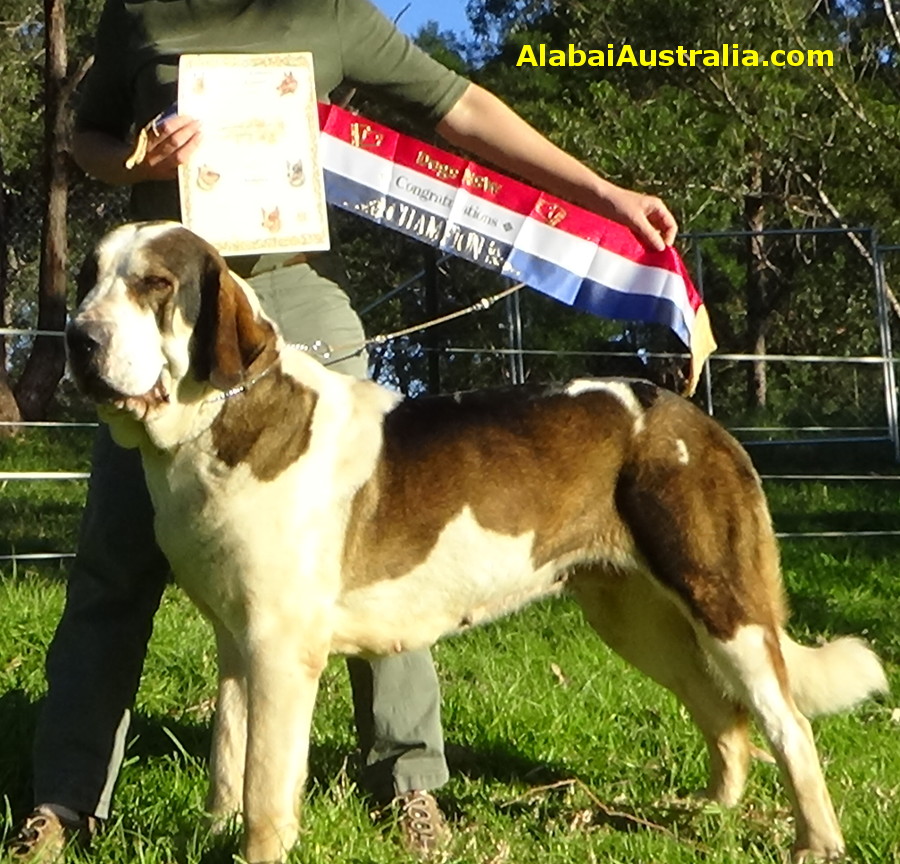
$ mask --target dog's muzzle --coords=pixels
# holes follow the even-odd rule
[[[122,386],[116,386],[108,376],[107,366],[109,362],[108,335],[106,326],[100,322],[75,318],[66,327],[65,338],[69,370],[80,392],[99,405],[109,405],[129,412],[139,419],[145,418],[150,411],[169,402],[169,395],[160,377],[146,390],[146,385],[135,387],[143,392],[126,392]]]
[[[115,390],[104,378],[100,368],[105,352],[99,326],[95,323],[76,320],[67,325],[65,333],[66,352],[70,371],[78,389],[86,396],[97,402],[107,402],[122,398],[122,394]]]

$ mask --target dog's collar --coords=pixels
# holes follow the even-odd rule
[[[247,381],[219,393],[204,400],[205,404],[222,402],[242,394],[256,383],[268,375],[273,370],[280,360],[280,358],[257,375]]]
[[[301,343],[293,343],[285,344],[282,349],[299,350],[312,356],[326,367],[358,355],[371,343],[366,342],[351,352],[335,356],[335,349],[320,339],[309,344]],[[204,403],[217,403],[233,398],[242,394],[271,373],[279,364],[281,357],[279,356],[275,361],[258,374],[246,381],[206,399]]]

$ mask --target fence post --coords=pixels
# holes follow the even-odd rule
[[[438,317],[440,304],[438,286],[439,277],[438,256],[438,250],[429,247],[424,250],[424,304],[425,318],[428,322]],[[441,392],[440,357],[437,338],[433,330],[425,330],[422,340],[426,351],[428,393],[433,395]]]
[[[898,409],[895,370],[892,349],[892,341],[889,316],[889,307],[882,249],[878,244],[877,230],[871,229],[870,235],[880,333],[882,351],[885,405],[890,438],[893,446],[895,461],[900,462],[900,432],[898,432]]]
[[[515,291],[505,299],[507,323],[508,343],[510,349],[509,362],[510,380],[513,385],[523,384],[525,380],[523,349],[523,331],[520,298],[520,291]]]

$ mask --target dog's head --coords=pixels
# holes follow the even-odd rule
[[[149,222],[125,225],[105,235],[87,259],[78,277],[78,306],[65,332],[69,368],[79,390],[100,405],[121,409],[139,421],[148,421],[173,403],[202,399],[209,389],[229,390],[277,359],[277,334],[271,322],[262,314],[255,296],[228,268],[224,260],[212,246],[177,223]]]

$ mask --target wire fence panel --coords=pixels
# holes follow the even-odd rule
[[[706,302],[720,349],[709,360],[695,400],[733,432],[765,467],[770,452],[838,445],[856,453],[867,445],[899,455],[894,345],[900,316],[893,286],[900,288],[900,247],[880,247],[872,230],[832,230],[819,231],[719,232],[682,237],[685,259]],[[372,351],[370,370],[375,379],[411,395],[540,381],[562,381],[583,375],[622,375],[648,377],[676,390],[683,382],[688,359],[683,347],[665,328],[601,319],[571,309],[527,288],[483,311],[380,345]],[[58,418],[39,422],[0,421],[0,495],[25,514],[41,505],[65,515],[66,528],[50,526],[38,537],[24,527],[0,545],[0,563],[71,557],[74,530],[89,475],[89,439],[97,422],[65,381],[57,398]],[[360,304],[371,335],[393,314],[389,329],[424,321],[436,306],[440,316],[497,292],[502,285],[498,278],[458,259],[426,257],[422,271],[379,296]],[[764,470],[766,483],[898,480],[895,475],[845,472],[805,473]],[[0,329],[13,372],[37,331],[28,327],[28,310],[20,306],[18,316]],[[900,532],[887,528],[872,532],[785,532],[784,537],[892,536]],[[13,278],[33,275],[33,261],[18,260]],[[18,433],[7,447],[1,434],[12,427]],[[71,484],[71,493],[46,491]]]

